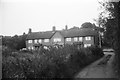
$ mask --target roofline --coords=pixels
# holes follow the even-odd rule
[[[50,38],[35,38],[29,39],[28,36],[29,35],[31,34],[27,34],[26,40],[30,40],[39,39],[51,39],[57,31],[58,32],[62,35],[63,38],[71,38],[76,37],[80,37],[80,36],[74,36],[71,37],[65,36],[61,34],[61,30],[59,31],[58,30],[54,31],[54,32],[51,37],[50,35]],[[97,32],[91,35],[87,34],[89,35],[85,35],[88,36],[98,36],[99,33],[96,31]],[[36,32],[31,32],[34,33],[38,33]],[[81,36],[82,37],[86,37],[85,36]]]
[[[92,36],[99,36],[97,35],[87,35],[85,36],[73,36],[76,37],[81,37]],[[74,38],[72,37],[63,37],[66,38]]]
[[[56,32],[57,32],[59,31],[55,31],[51,37],[48,39],[51,39]]]
[[[68,37],[62,37],[65,38],[69,38],[80,37],[92,36],[99,36],[97,35],[88,35],[84,36],[80,36]],[[51,39],[52,37],[56,32],[49,38],[34,38],[37,39]],[[33,39],[25,39],[28,40],[35,40]],[[60,34],[61,34],[61,33],[60,32]]]

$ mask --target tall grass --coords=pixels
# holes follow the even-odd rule
[[[4,51],[3,52],[3,62],[2,73],[3,73],[2,77],[5,78],[26,78],[24,79],[33,78],[69,78],[73,78],[75,74],[79,72],[82,68],[96,60],[103,56],[102,50],[101,49],[97,47],[83,48],[78,49],[76,46],[72,45],[65,45],[67,46],[58,49],[54,48],[52,48],[49,50],[42,49],[39,51],[35,51],[29,52],[31,51],[25,52],[11,52],[11,53]],[[10,53],[8,55],[6,53]]]

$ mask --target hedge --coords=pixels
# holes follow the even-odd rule
[[[67,45],[61,48],[55,49],[57,48],[50,48],[50,50],[47,50],[43,49],[39,51],[34,51],[30,52],[30,51],[25,52],[17,51],[19,52],[14,52],[14,54],[7,52],[8,53],[13,55],[6,55],[6,51],[3,51],[3,61],[2,66],[3,64],[2,71],[2,77],[5,78],[22,78],[26,79],[33,78],[73,78],[75,74],[77,74],[80,70],[94,61],[95,61],[103,56],[103,53],[101,49],[97,47],[91,46],[93,47],[86,48],[82,48],[78,49],[76,46],[72,45]]]

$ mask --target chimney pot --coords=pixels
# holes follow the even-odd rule
[[[33,29],[29,28],[29,32],[27,33],[32,33],[32,30]]]
[[[67,24],[65,27],[65,30],[69,29],[68,28]]]
[[[55,25],[54,27],[53,25],[53,31],[57,30],[56,29]]]

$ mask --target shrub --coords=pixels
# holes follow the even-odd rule
[[[4,58],[3,61],[3,78],[47,78],[45,77],[54,78],[66,78],[70,77],[73,78],[75,74],[81,70],[82,68],[91,63],[97,59],[101,57],[101,53],[102,53],[101,49],[96,47],[82,48],[78,49],[76,45],[67,45],[58,49],[56,48],[51,47],[50,50],[47,50],[43,49],[38,51],[26,52],[17,52],[13,54],[15,55],[10,55]]]
[[[96,46],[92,46],[88,48],[93,52],[91,53],[95,56],[102,57],[104,55],[102,49]]]
[[[3,46],[2,47],[2,56],[7,57],[8,56],[12,56],[13,54],[11,53],[16,51],[16,50]]]

